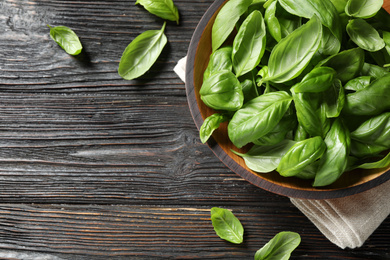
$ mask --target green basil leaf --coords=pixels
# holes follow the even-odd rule
[[[381,8],[383,4],[383,0],[348,0],[348,1],[345,7],[345,13],[349,16],[359,18],[369,18],[375,16],[376,14]]]
[[[201,127],[199,132],[201,141],[202,143],[206,143],[207,141],[211,136],[214,131],[215,130],[219,127],[221,123],[225,122],[229,119],[227,115],[218,113],[215,113],[205,119]]]
[[[362,68],[364,63],[364,51],[359,48],[355,48],[340,52],[325,59],[318,63],[315,67],[325,66],[333,68],[337,73],[337,77],[344,83],[354,78],[358,75]]]
[[[256,252],[254,259],[257,260],[273,260],[271,259],[280,260],[287,260],[290,258],[291,254],[300,243],[301,242],[301,238],[299,234],[294,232],[285,231],[279,233],[272,238],[269,242]]]
[[[228,134],[230,139],[235,146],[239,148],[265,135],[273,129],[282,118],[288,109],[292,99],[289,93],[282,91],[281,91],[264,94],[244,104],[242,108],[237,111],[233,116],[228,125]]]
[[[274,48],[271,53],[268,66],[269,70],[269,76],[263,79],[265,81],[271,81],[276,83],[280,83],[288,81],[300,75],[301,72],[306,68],[314,54],[318,49],[321,41],[322,33],[322,25],[316,16],[315,16],[305,24],[281,40]]]
[[[177,24],[179,24],[179,13],[177,8],[173,2],[172,0],[137,0],[135,4],[139,4],[143,6],[147,11],[161,18],[172,21],[176,21]]]
[[[349,81],[345,84],[344,89],[347,90],[358,91],[365,88],[366,87],[370,84],[372,77],[370,76],[360,76]]]
[[[309,138],[309,134],[308,134],[303,126],[299,123],[298,124],[298,125],[295,131],[294,136],[294,141],[301,141],[306,139]]]
[[[141,76],[147,72],[157,60],[167,42],[167,39],[164,33],[166,23],[165,21],[161,29],[162,30],[152,30],[146,31],[141,34],[134,39],[126,48],[123,53],[119,64],[118,73],[123,79],[129,80],[137,78]]]
[[[50,37],[62,48],[69,54],[72,55],[77,55],[81,53],[83,47],[78,37],[74,31],[69,28],[65,26],[62,26],[52,27],[48,25],[50,29]]]
[[[248,102],[250,100],[259,96],[259,93],[258,88],[256,82],[256,77],[258,72],[257,69],[253,69],[253,70],[245,74],[238,78],[241,84],[242,89],[244,96],[244,103]]]
[[[344,106],[345,102],[345,92],[340,80],[336,79],[338,80],[334,80],[332,86],[324,92],[324,96],[326,115],[329,118],[334,118],[339,117],[340,114]]]
[[[363,157],[377,155],[382,152],[388,149],[387,147],[381,145],[375,144],[369,144],[365,143],[352,139],[351,140],[351,155],[362,158]]]
[[[226,209],[215,207],[211,208],[211,218],[212,224],[216,233],[220,238],[228,241],[235,244],[239,244],[243,242],[243,236],[244,230],[242,225],[240,221],[236,218],[232,212]]]
[[[252,0],[231,0],[226,2],[226,4],[222,7],[217,15],[212,28],[212,50],[213,52],[219,48],[225,41],[229,37],[241,15],[247,10],[249,6],[252,2]]]
[[[290,34],[301,26],[302,26],[302,18],[299,16],[293,15],[289,13],[282,7],[280,5],[278,1],[275,2],[277,2],[276,7],[276,16],[278,19],[280,25],[282,38],[284,38],[288,35]]]
[[[232,152],[242,157],[244,160],[247,167],[256,172],[262,173],[266,173],[271,172],[276,169],[281,159],[284,155],[295,143],[294,141],[286,139],[274,145],[254,145],[248,152],[244,154],[236,152],[237,151],[232,150]]]
[[[319,160],[316,161],[310,164],[301,170],[295,177],[302,179],[310,180],[315,178],[315,176],[316,176],[319,164]]]
[[[352,93],[346,95],[346,102],[343,110],[346,114],[359,115],[377,115],[381,113],[385,110],[390,108],[390,74],[388,74],[374,81],[368,86],[365,88],[356,92]]]
[[[376,79],[380,78],[390,73],[387,69],[384,68],[373,64],[365,63],[364,63],[360,73],[363,76],[370,76]]]
[[[205,81],[203,83],[199,92],[201,98],[204,103],[209,107],[214,109],[219,110],[235,111],[242,107],[244,98],[242,90],[240,83],[234,74],[230,71],[225,70],[213,74]]]
[[[326,56],[333,55],[338,53],[340,49],[340,42],[334,34],[326,27],[324,27],[321,41],[321,44],[318,50],[319,53]]]
[[[253,70],[260,62],[265,50],[266,40],[266,28],[264,22],[263,16],[259,11],[255,10],[245,19],[240,28],[233,42],[233,46],[232,57],[233,67],[237,77],[238,77],[248,72]]]
[[[203,81],[207,80],[211,75],[217,72],[224,70],[232,71],[232,59],[231,61],[232,52],[233,48],[230,46],[226,46],[217,50],[210,55],[210,57],[208,65],[204,73],[203,77]]]
[[[389,56],[390,54],[390,32],[384,31],[383,32],[383,39],[385,43],[385,48]]]
[[[358,18],[359,19],[354,19],[349,22],[346,28],[347,32],[351,39],[356,45],[365,50],[372,52],[378,51],[384,48],[385,44],[384,40],[379,35],[378,31],[367,22],[365,20]]]
[[[325,143],[321,136],[317,136],[301,141],[297,142],[282,158],[276,170],[284,177],[289,177],[297,175],[303,169],[318,159],[325,153],[326,147]]]
[[[294,87],[294,92],[296,93],[307,92],[321,92],[327,90],[332,84],[334,80],[336,74],[335,70],[329,67],[317,67],[319,68],[315,68],[305,75],[301,82],[295,86]]]
[[[383,146],[390,148],[390,112],[387,112],[371,118],[367,120],[351,133],[351,138],[364,143],[371,144],[375,144]]]
[[[315,187],[325,186],[331,184],[339,178],[345,170],[347,166],[347,158],[349,154],[350,148],[350,134],[348,129],[344,125],[338,117],[333,123],[331,127],[324,140],[326,147],[326,151],[321,158],[319,162],[319,167],[317,171],[313,185]]]
[[[338,13],[341,14],[345,12],[345,7],[348,1],[349,0],[330,0],[335,7]]]
[[[282,39],[282,35],[281,28],[278,18],[276,16],[276,8],[278,1],[273,1],[267,8],[265,11],[265,15],[264,18],[267,25],[267,28],[272,37],[278,42]]]
[[[367,169],[376,169],[388,167],[390,163],[390,151],[386,156],[378,161],[364,163],[357,166],[356,168]]]

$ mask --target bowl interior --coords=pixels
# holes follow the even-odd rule
[[[323,188],[313,188],[311,180],[304,180],[293,177],[288,178],[280,176],[277,172],[267,173],[257,173],[247,168],[243,159],[232,152],[231,149],[241,152],[247,152],[248,146],[238,150],[230,141],[227,135],[227,122],[219,127],[213,134],[208,143],[209,146],[215,154],[222,162],[234,172],[253,184],[261,188],[280,195],[299,198],[318,199],[338,198],[355,194],[372,188],[390,179],[390,167],[383,169],[361,170],[356,170],[344,173],[335,183]],[[216,0],[211,6],[205,14],[198,25],[192,38],[187,57],[186,78],[186,85],[187,97],[191,112],[198,130],[206,118],[216,112],[212,109],[207,107],[200,99],[199,93],[203,80],[203,74],[207,66],[211,52],[211,29],[217,13],[227,0]],[[389,1],[385,3],[384,7],[389,8]]]

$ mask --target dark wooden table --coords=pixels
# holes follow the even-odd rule
[[[273,194],[251,185],[226,168],[199,139],[198,133],[188,108],[184,85],[173,71],[176,62],[185,55],[194,29],[213,0],[174,0],[181,14],[180,26],[170,21],[165,31],[169,41],[158,61],[146,75],[136,80],[126,82],[117,75],[118,64],[124,48],[142,31],[161,28],[163,20],[152,15],[132,1],[2,0],[0,4],[0,253],[0,259],[253,259],[254,253],[278,232],[288,230],[298,232],[302,237],[301,245],[294,251],[292,259],[390,259],[390,218],[386,219],[362,247],[354,250],[342,250],[327,240],[307,218],[291,204],[288,198]],[[215,206],[231,209],[241,221],[246,230],[243,245],[233,245],[216,237],[210,219],[210,208]],[[47,25],[67,25],[78,34],[84,47],[84,52],[78,57],[68,56],[50,37]]]

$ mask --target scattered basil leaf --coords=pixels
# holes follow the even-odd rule
[[[154,64],[161,53],[167,42],[167,39],[164,33],[166,22],[165,22],[160,30],[149,30],[144,32],[136,37],[126,48],[123,53],[119,64],[118,73],[123,79],[129,80],[137,78],[141,76],[147,72],[152,66]]]
[[[205,119],[199,131],[200,133],[200,138],[202,143],[206,143],[207,141],[211,136],[214,131],[215,130],[219,127],[221,123],[225,122],[229,119],[227,115],[218,113],[215,113]]]
[[[244,230],[242,225],[240,221],[236,218],[232,212],[226,209],[215,207],[211,208],[211,218],[212,224],[216,233],[220,238],[228,241],[235,244],[239,244],[243,242],[243,236]]]
[[[348,1],[345,7],[345,13],[349,16],[359,18],[369,18],[375,16],[376,14],[381,8],[383,4],[383,0],[348,0]]]
[[[257,260],[273,260],[271,259],[280,260],[288,260],[290,257],[292,252],[297,248],[301,241],[301,237],[298,233],[286,231],[283,231],[274,236],[271,240],[260,249],[256,253],[254,259]]]
[[[365,50],[372,52],[379,51],[385,47],[385,42],[380,36],[377,30],[364,20],[360,18],[354,19],[349,22],[346,28],[347,32],[351,39],[356,45]]]
[[[50,37],[62,48],[69,54],[72,55],[77,55],[81,53],[82,49],[83,48],[78,36],[77,36],[75,32],[69,28],[65,26],[61,26],[51,27],[49,24],[48,26],[50,29]]]
[[[147,11],[161,18],[172,21],[176,21],[177,24],[179,24],[179,13],[177,8],[172,0],[137,0],[135,4],[139,4],[143,6]]]

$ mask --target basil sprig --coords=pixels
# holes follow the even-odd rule
[[[72,55],[77,55],[81,53],[82,49],[83,48],[78,36],[77,35],[74,31],[69,28],[65,26],[61,26],[51,27],[49,24],[48,26],[50,29],[50,37],[61,47],[69,54]]]
[[[139,4],[143,6],[147,11],[161,18],[172,21],[176,21],[177,24],[179,24],[179,13],[177,8],[173,2],[172,0],[137,0],[135,4]]]

